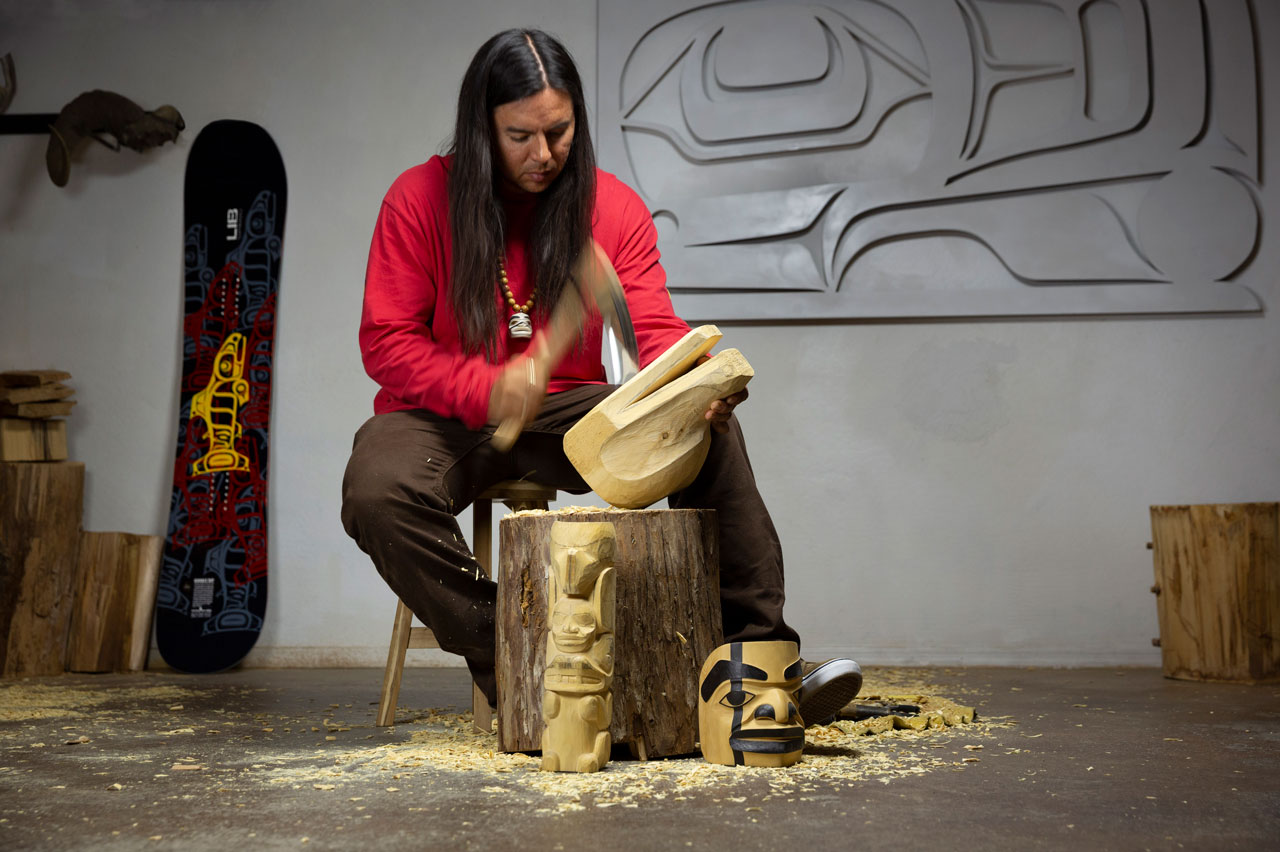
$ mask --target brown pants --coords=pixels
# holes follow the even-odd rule
[[[454,517],[486,489],[502,480],[526,478],[565,491],[582,494],[590,489],[562,452],[563,434],[614,388],[593,384],[548,396],[537,419],[531,423],[508,454],[491,446],[492,428],[473,432],[457,421],[422,410],[395,412],[374,416],[357,432],[343,482],[342,524],[400,599],[432,630],[444,650],[464,656],[477,684],[494,703],[495,619],[496,583],[481,575]],[[725,641],[799,640],[783,619],[784,587],[782,554],[776,531],[757,489],[736,417],[725,435],[713,432],[709,455],[695,483],[667,499],[672,508],[714,508],[719,527],[721,595]]]

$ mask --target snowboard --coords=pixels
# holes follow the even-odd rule
[[[254,123],[221,119],[204,127],[190,148],[184,183],[184,312],[180,405],[171,502],[155,612],[156,641],[164,661],[181,672],[217,672],[237,665],[252,648],[262,630],[267,598],[267,485],[273,344],[286,205],[286,177],[281,157],[268,132]]]

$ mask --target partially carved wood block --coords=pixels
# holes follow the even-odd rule
[[[608,396],[564,435],[564,452],[599,497],[620,508],[643,508],[692,483],[706,458],[710,442],[710,425],[704,416],[711,402],[742,390],[755,374],[746,359],[737,349],[726,349],[700,364],[692,366],[723,337],[715,325],[704,325],[692,330],[647,367]]]
[[[613,524],[558,521],[552,525],[550,545],[551,571],[548,577],[548,600],[552,602],[546,648],[543,703],[542,770],[596,772],[608,762],[612,744],[609,729],[612,720],[614,657],[615,602],[615,530]]]

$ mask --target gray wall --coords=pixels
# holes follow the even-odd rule
[[[47,181],[40,137],[0,137],[0,368],[59,367],[72,371],[79,401],[69,432],[73,456],[87,463],[86,529],[162,533],[166,523],[177,407],[182,229],[181,185],[186,152],[201,125],[225,116],[260,122],[272,132],[287,164],[290,198],[277,337],[270,503],[270,599],[267,628],[250,661],[262,664],[381,664],[394,600],[338,524],[338,487],[353,432],[368,415],[374,388],[360,367],[355,341],[365,254],[381,195],[399,171],[433,153],[447,134],[458,78],[475,47],[497,28],[531,23],[559,33],[580,60],[594,104],[597,18],[593,2],[351,3],[329,2],[0,2],[0,52],[13,52],[20,85],[10,113],[54,111],[84,89],[114,89],[150,108],[167,101],[181,108],[189,128],[177,145],[143,155],[87,148],[62,191]],[[1269,168],[1280,152],[1275,115],[1280,7],[1256,3],[1262,106],[1262,237],[1257,255],[1238,280],[1268,308],[1261,315],[1227,318],[978,321],[724,325],[727,343],[745,352],[758,373],[741,413],[756,469],[788,554],[789,617],[804,634],[808,656],[850,651],[865,663],[1157,664],[1147,508],[1151,503],[1274,500],[1280,497],[1280,320],[1275,312],[1280,245],[1266,211],[1280,210]]]

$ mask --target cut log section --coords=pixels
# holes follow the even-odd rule
[[[7,417],[40,419],[44,418],[65,416],[69,414],[76,403],[76,400],[60,400],[49,402],[9,403],[0,403],[0,415]]]
[[[1151,507],[1154,563],[1163,670],[1167,678],[1255,682],[1280,680],[1280,503],[1250,503]]]
[[[595,493],[612,505],[621,508],[643,508],[691,484],[703,465],[710,445],[710,423],[704,418],[710,403],[742,390],[755,373],[739,350],[729,348],[697,366],[692,366],[720,340],[721,334],[714,325],[705,325],[691,331],[638,374],[603,400],[566,433],[563,444],[567,456]]]
[[[65,371],[49,369],[51,370],[16,370],[0,372],[0,387],[28,387],[51,383],[63,382],[71,378],[71,374]]]
[[[722,642],[718,568],[718,545],[714,512],[706,510],[664,510],[626,511],[586,509],[516,513],[500,521],[500,563],[497,623],[498,737],[501,751],[535,751],[541,748],[543,683],[547,642],[547,579],[551,525],[557,521],[612,522],[616,531],[616,608],[612,723],[609,728],[613,744],[627,743],[638,757],[684,754],[696,752],[698,672],[707,655]]]
[[[0,461],[60,461],[68,459],[66,420],[33,420],[13,418],[0,418]]]
[[[84,465],[76,462],[42,463],[0,462],[0,675],[7,677],[60,674],[64,671],[77,561],[84,492]]]
[[[0,403],[14,404],[51,401],[64,399],[74,394],[74,388],[57,382],[35,386],[15,387],[0,387]]]
[[[77,585],[68,643],[68,669],[77,672],[107,672],[136,671],[144,669],[148,650],[162,546],[161,537],[115,532],[84,532],[81,539]]]

